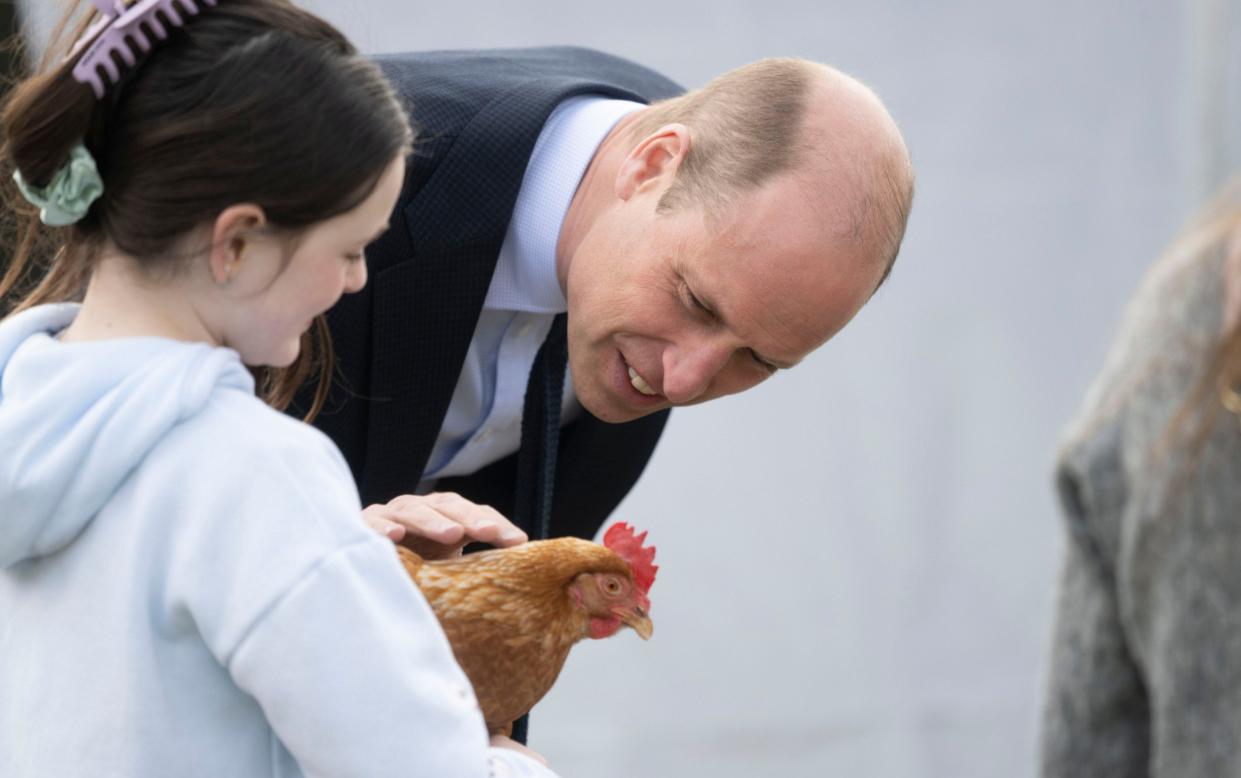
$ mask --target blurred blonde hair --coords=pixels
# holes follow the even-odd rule
[[[1202,417],[1191,439],[1194,451],[1200,449],[1220,411],[1233,413],[1241,426],[1241,174],[1226,185],[1171,248],[1171,252],[1194,256],[1220,249],[1226,254],[1222,270],[1221,282],[1225,303],[1222,331],[1209,356],[1202,374],[1171,423],[1170,438],[1177,438],[1191,417],[1201,411]]]

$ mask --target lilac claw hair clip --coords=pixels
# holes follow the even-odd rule
[[[153,39],[163,40],[168,37],[168,26],[184,27],[186,17],[197,15],[203,6],[215,6],[218,0],[140,0],[127,8],[122,0],[91,0],[102,15],[87,31],[69,55],[70,59],[76,58],[83,47],[87,47],[73,69],[73,75],[77,81],[91,86],[97,98],[102,100],[107,88],[106,80],[114,84],[120,80],[121,72],[118,59],[128,67],[133,67],[141,56],[149,52],[154,45]]]

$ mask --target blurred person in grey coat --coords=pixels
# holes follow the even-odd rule
[[[1241,774],[1241,186],[1235,186],[1151,269],[1128,308],[1120,333],[1068,436],[1060,456],[1056,481],[1066,523],[1067,541],[1042,739],[1042,773],[1045,778],[1202,778]]]

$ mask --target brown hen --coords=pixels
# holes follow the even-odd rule
[[[647,593],[658,568],[652,563],[656,549],[641,546],[646,534],[635,537],[633,530],[623,523],[610,527],[602,545],[574,538],[533,541],[516,547],[485,551],[450,560],[426,561],[404,547],[397,547],[402,563],[430,603],[446,633],[457,659],[473,685],[490,732],[509,735],[513,721],[530,710],[552,687],[572,646],[584,638],[605,639],[627,625],[647,640],[652,632]]]

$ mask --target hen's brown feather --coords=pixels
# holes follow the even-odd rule
[[[575,538],[560,538],[478,553],[443,561],[424,560],[404,547],[397,547],[403,565],[429,601],[447,635],[457,659],[474,686],[490,732],[503,732],[512,721],[529,711],[552,687],[573,644],[590,635],[588,613],[575,605],[568,587],[581,573],[615,573],[633,579],[628,563],[608,548]]]

